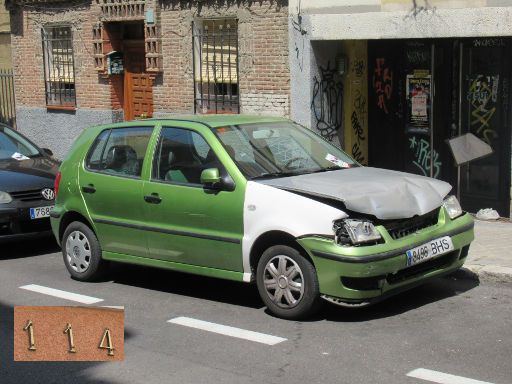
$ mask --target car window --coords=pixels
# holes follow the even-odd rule
[[[88,169],[121,176],[141,177],[143,161],[152,132],[153,127],[130,127],[128,128],[118,128],[102,132],[96,139],[87,158],[86,165]]]
[[[89,169],[95,170],[99,170],[104,169],[104,163],[101,162],[103,153],[105,149],[105,146],[111,131],[110,129],[109,129],[102,132],[97,138],[93,144],[90,151],[87,159],[86,164]]]
[[[201,135],[193,131],[187,129],[164,127],[161,133],[153,165],[153,172],[152,176],[153,180],[197,185],[201,185],[200,178],[201,173],[204,169],[213,168],[218,168],[221,174],[226,174],[226,171],[209,145]]]
[[[41,155],[38,149],[22,136],[14,131],[8,128],[4,127],[0,127],[0,160],[15,159],[19,160],[24,158],[28,158]]]

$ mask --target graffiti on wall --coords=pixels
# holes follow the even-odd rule
[[[316,127],[322,136],[331,142],[341,127],[342,123],[342,113],[343,85],[341,80],[337,79],[337,72],[335,68],[330,68],[330,62],[328,61],[327,68],[319,67],[319,77],[314,77],[313,95],[311,104],[311,108],[316,121]]]
[[[430,143],[429,141],[423,138],[415,136],[411,136],[409,139],[409,148],[413,154],[413,165],[417,167],[421,171],[423,175],[430,176],[431,164],[431,152],[432,152],[433,174],[434,179],[438,177],[442,166],[442,163],[439,158],[439,153],[434,149],[431,150]]]
[[[467,95],[467,99],[470,104],[470,124],[475,134],[491,146],[493,140],[499,136],[491,124],[492,119],[496,112],[497,108],[499,80],[499,75],[476,75],[469,79],[470,83],[469,89]]]
[[[365,61],[361,59],[359,60],[354,60],[351,66],[352,66],[352,71],[355,75],[357,77],[361,77],[364,75],[366,67]]]
[[[473,42],[473,46],[476,47],[505,47],[506,45],[505,40],[502,38],[481,38],[479,39],[474,39]]]
[[[433,15],[436,11],[436,7],[431,5],[428,0],[411,0],[412,4],[412,6],[410,10],[406,16],[405,17],[406,20],[411,18],[416,19],[418,15],[432,13]]]
[[[354,94],[353,101],[353,111],[351,117],[351,124],[353,132],[355,139],[355,141],[352,147],[352,157],[357,161],[363,164],[366,160],[363,154],[362,145],[366,140],[364,133],[365,118],[367,111],[367,104],[366,97],[359,91],[361,90],[356,90]]]
[[[509,100],[509,93],[510,89],[509,84],[509,79],[506,77],[505,77],[502,82],[502,108],[506,111],[508,110]]]
[[[374,70],[373,79],[373,88],[375,92],[376,98],[377,107],[383,111],[387,114],[389,113],[388,107],[388,103],[391,98],[393,90],[393,72],[386,64],[385,58],[376,58],[376,65]]]
[[[420,65],[424,64],[429,62],[428,61],[430,56],[428,52],[424,49],[411,49],[406,51],[407,62],[411,65]]]

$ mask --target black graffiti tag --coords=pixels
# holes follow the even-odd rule
[[[311,103],[311,108],[315,117],[317,129],[323,137],[331,141],[340,129],[342,124],[342,111],[343,85],[341,81],[336,79],[336,70],[330,68],[330,63],[329,61],[326,68],[319,67],[320,73],[320,79],[314,76],[313,97]]]
[[[365,141],[364,131],[359,121],[356,111],[353,111],[351,118],[351,123],[357,142],[354,143],[352,147],[352,155],[355,160],[359,162],[363,162],[366,160],[362,154],[361,147],[360,149],[361,141]]]
[[[354,61],[352,64],[352,70],[357,77],[361,77],[364,75],[365,65],[365,61],[363,60],[354,60]]]

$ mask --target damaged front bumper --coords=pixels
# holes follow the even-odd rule
[[[438,223],[396,240],[392,238],[383,226],[376,227],[385,241],[381,244],[362,246],[343,246],[336,244],[334,240],[323,237],[310,236],[297,239],[313,260],[317,273],[322,297],[332,302],[357,304],[374,302],[424,283],[428,279],[441,276],[453,272],[462,266],[467,256],[470,244],[474,238],[473,218],[467,213],[451,221],[444,209],[440,209]],[[411,266],[407,266],[407,251],[433,240],[449,235],[454,246],[452,251]]]

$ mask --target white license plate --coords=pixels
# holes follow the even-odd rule
[[[31,219],[36,219],[48,217],[50,216],[50,212],[53,207],[54,206],[44,206],[46,207],[30,208],[30,215]]]
[[[420,263],[447,253],[453,250],[454,248],[451,238],[448,236],[432,240],[420,246],[414,248],[406,252],[407,258],[407,266],[411,266]]]

